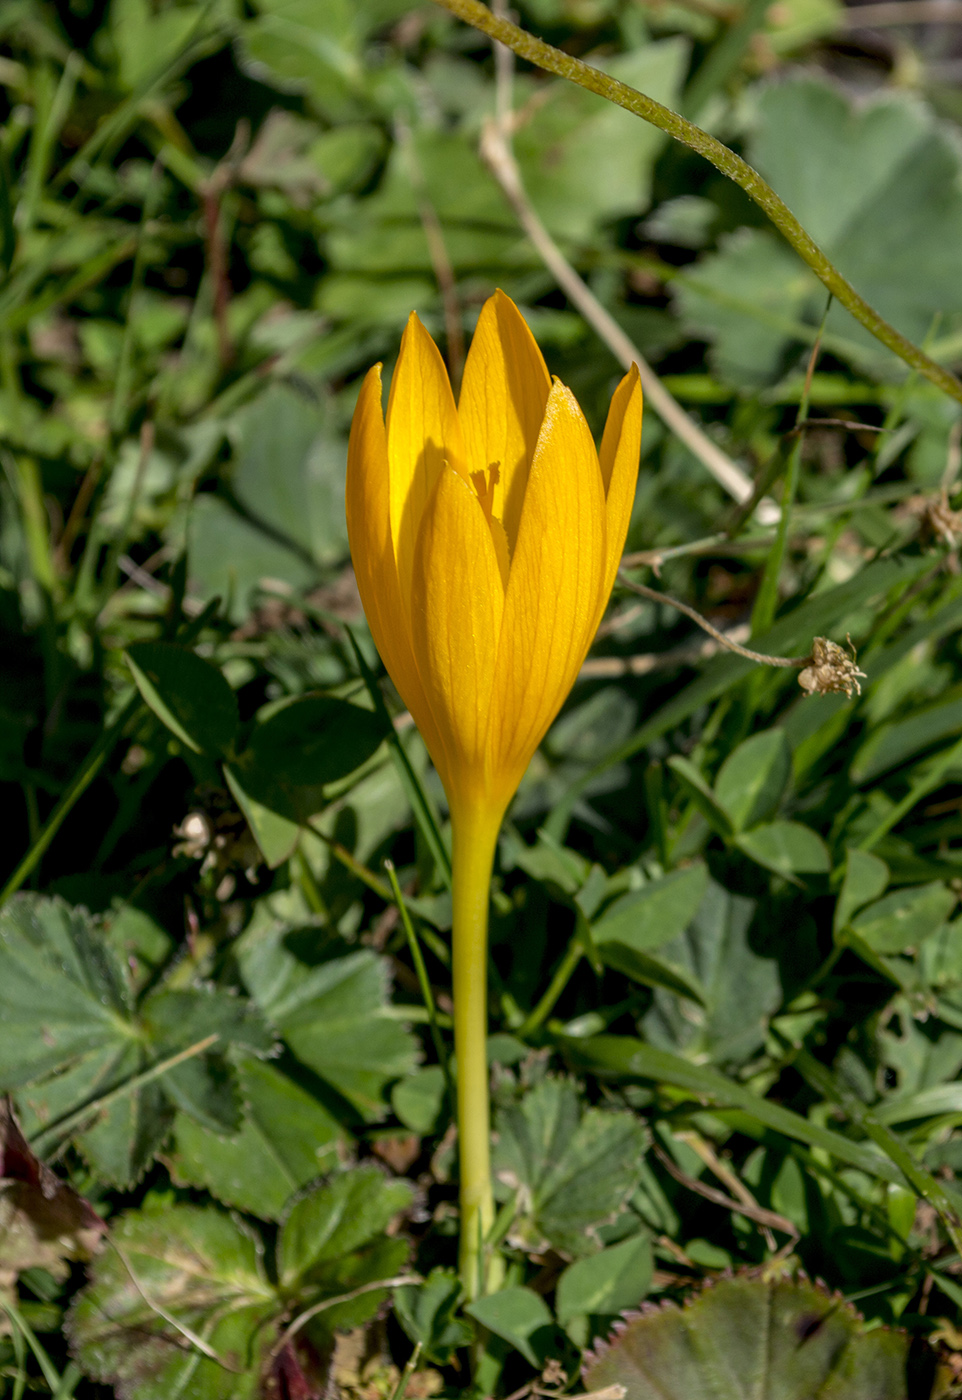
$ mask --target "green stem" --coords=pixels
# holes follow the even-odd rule
[[[528,62],[575,83],[628,110],[701,155],[748,194],[839,302],[883,344],[958,402],[962,402],[962,383],[881,317],[839,272],[768,183],[741,157],[705,131],[661,103],[539,39],[505,19],[496,16],[479,0],[434,0],[441,7],[510,48]]]
[[[406,935],[428,1018],[434,1045],[452,1107],[455,1101],[447,1052],[438,1022],[436,1005],[426,967],[417,937],[397,875],[393,861],[387,859],[384,864],[389,876],[396,903]]]
[[[582,940],[576,931],[544,994],[515,1033],[519,1039],[524,1040],[540,1028],[554,1007],[569,981],[585,952]]]
[[[484,1276],[484,1244],[495,1218],[490,1165],[490,1114],[487,1057],[487,942],[489,895],[495,848],[502,814],[489,808],[466,804],[452,811],[453,851],[453,966],[454,1026],[460,1173],[460,1274],[469,1301],[486,1292],[491,1279]]]

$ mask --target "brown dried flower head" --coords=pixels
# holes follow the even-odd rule
[[[851,638],[846,636],[850,654],[837,644],[826,638],[816,637],[813,642],[809,663],[799,674],[799,684],[807,694],[827,694],[844,692],[849,699],[853,693],[861,695],[860,679],[866,678],[866,674],[856,667],[857,656]]]

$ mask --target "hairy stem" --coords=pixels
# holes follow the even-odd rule
[[[890,324],[845,279],[771,187],[742,157],[676,112],[614,78],[531,35],[508,20],[496,17],[480,0],[435,0],[436,4],[508,47],[530,63],[575,83],[641,117],[708,160],[749,195],[836,298],[883,344],[958,402],[962,402],[962,383]]]

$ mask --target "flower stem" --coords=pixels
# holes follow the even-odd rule
[[[454,1021],[460,1173],[460,1273],[467,1298],[474,1299],[486,1292],[492,1281],[484,1262],[484,1241],[495,1219],[490,1166],[490,1118],[487,1055],[487,945],[489,890],[495,849],[502,812],[467,804],[452,812],[453,852],[453,965]]]

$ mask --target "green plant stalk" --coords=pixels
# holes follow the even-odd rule
[[[957,401],[962,403],[962,383],[890,324],[850,285],[771,187],[744,159],[680,114],[614,78],[531,35],[508,20],[495,16],[480,0],[435,0],[436,4],[501,43],[532,64],[575,83],[628,110],[702,156],[747,193],[813,271],[832,295],[886,347]]]
[[[43,1347],[11,1297],[5,1293],[0,1305],[31,1350],[39,1365],[48,1386],[55,1395],[61,1394],[63,1389],[63,1381]]]
[[[397,876],[393,861],[386,860],[385,864],[414,965],[429,1022],[433,1043],[440,1064],[451,1105],[455,1104],[455,1095],[450,1073],[450,1065],[446,1047],[440,1032],[435,1001],[418,939]]]
[[[576,929],[565,952],[552,977],[550,984],[539,1001],[519,1027],[515,1033],[520,1040],[526,1039],[543,1025],[568,983],[585,952],[582,941]]]
[[[478,805],[464,804],[452,810],[453,850],[453,985],[460,1190],[460,1275],[469,1301],[483,1295],[494,1281],[491,1270],[485,1267],[484,1246],[495,1219],[490,1163],[490,1113],[487,1056],[487,951],[489,893],[495,850],[502,812]]]
[[[351,628],[345,627],[360,672],[376,712],[384,723],[391,756],[411,806],[413,815],[430,850],[437,868],[449,890],[452,886],[451,862],[431,803],[413,767],[389,714],[377,679],[367,662]]]

